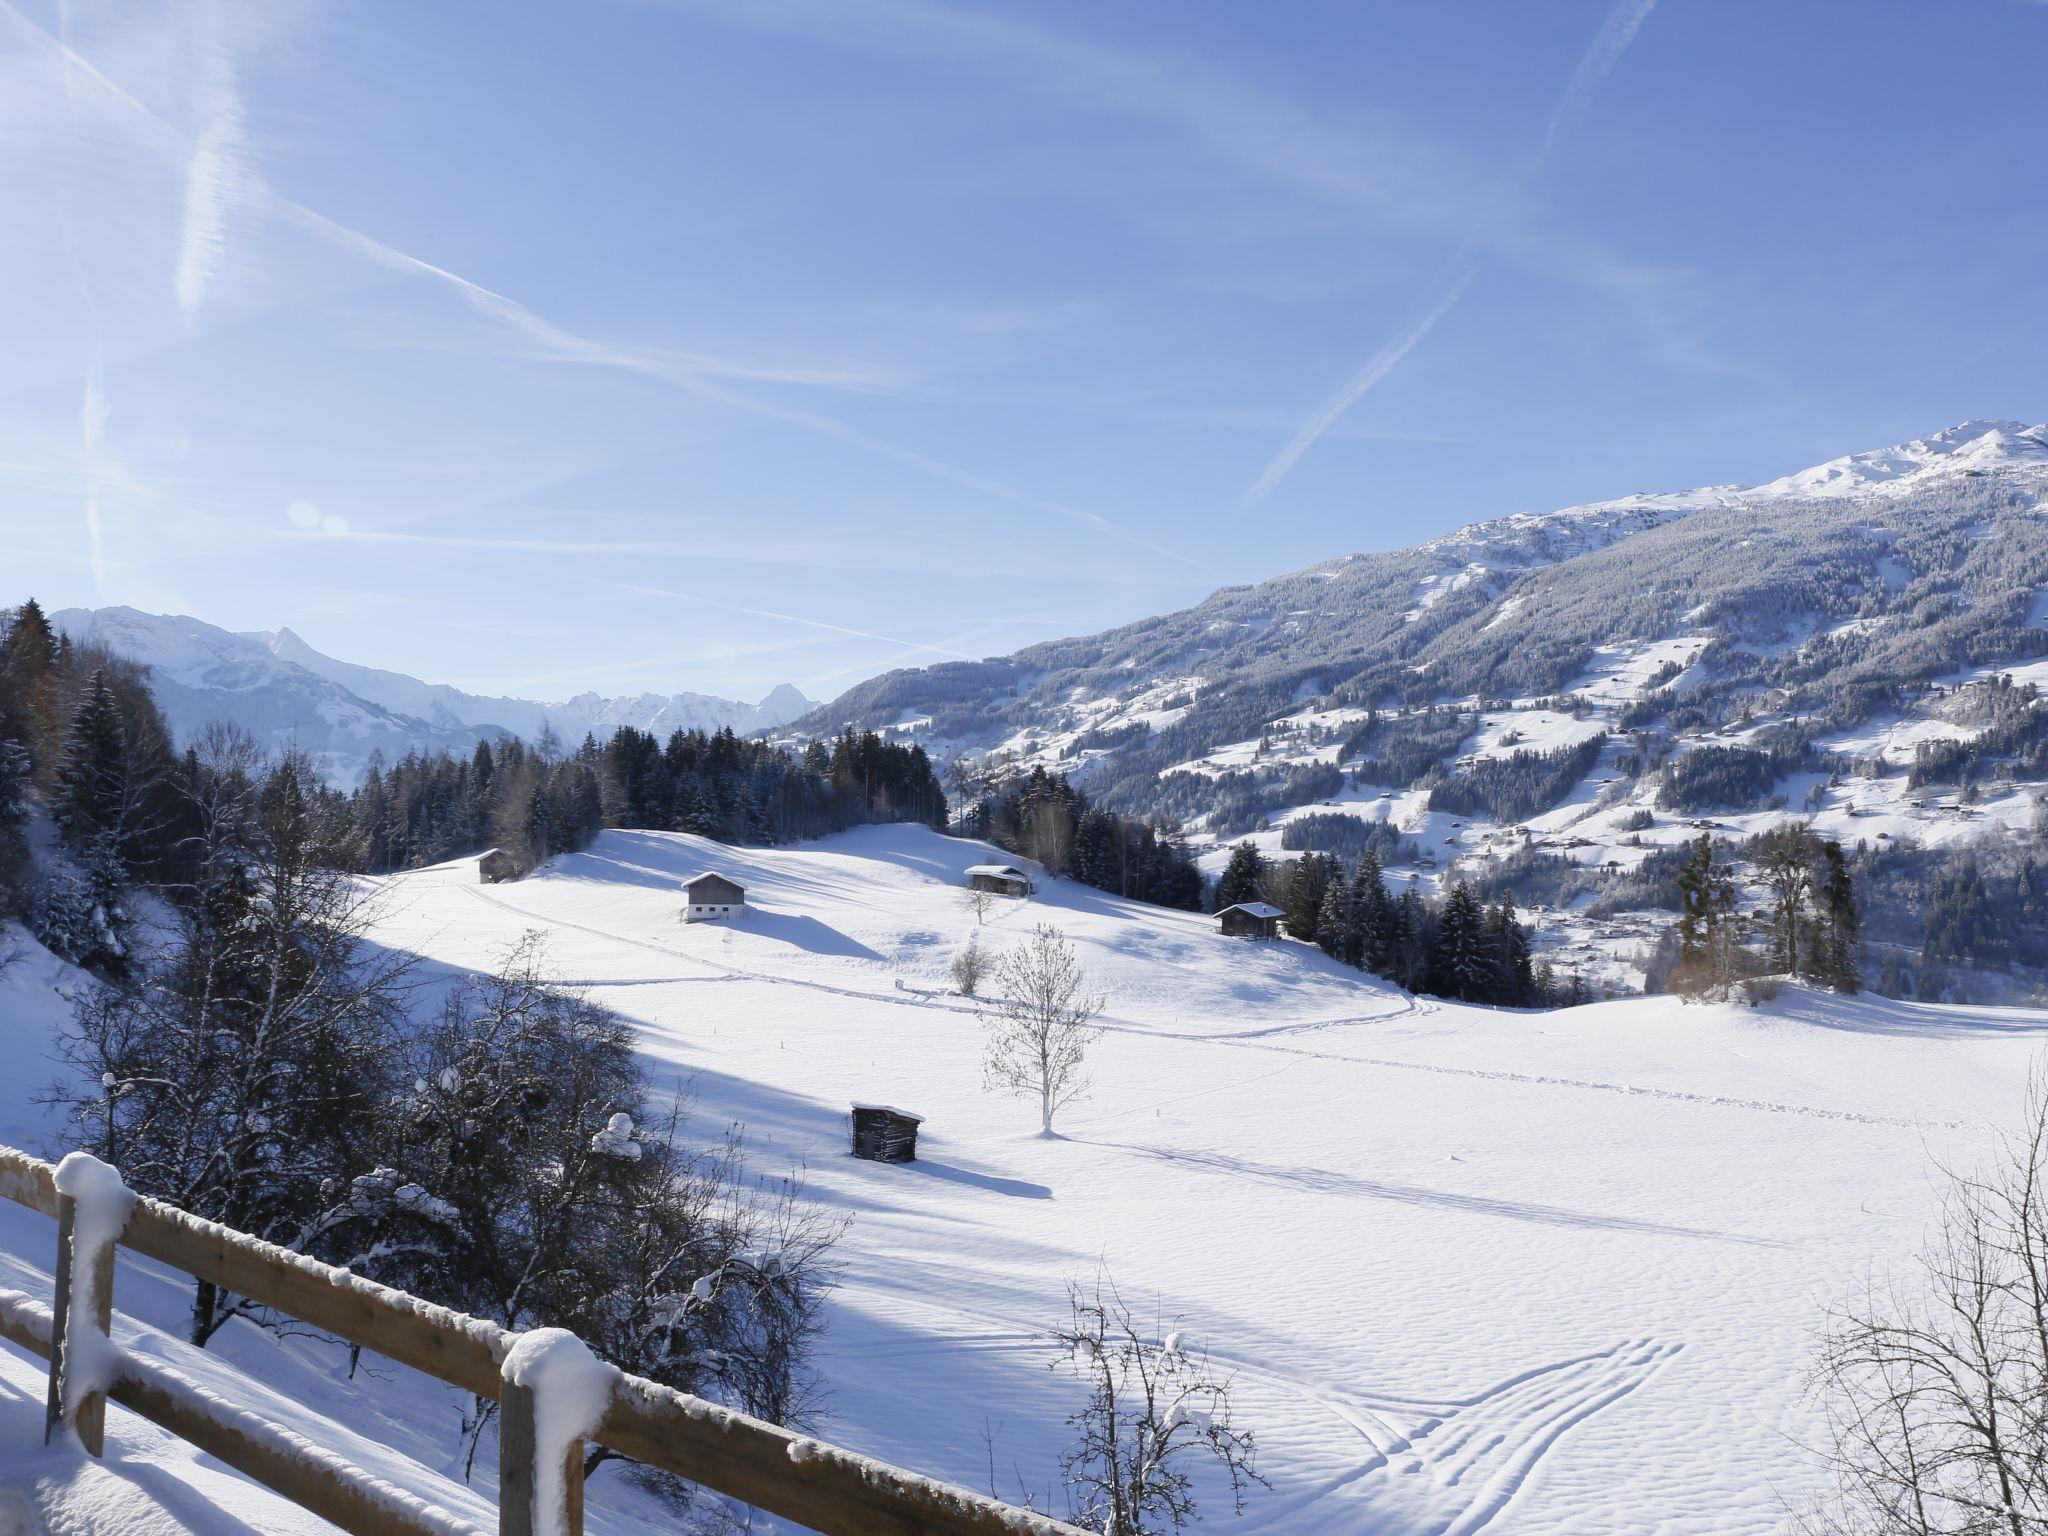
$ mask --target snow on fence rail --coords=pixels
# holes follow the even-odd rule
[[[682,1392],[598,1365],[578,1341],[553,1329],[520,1334],[431,1303],[156,1201],[129,1196],[109,1170],[78,1153],[57,1166],[0,1146],[0,1195],[58,1220],[54,1305],[0,1288],[0,1336],[52,1362],[48,1425],[72,1428],[94,1456],[103,1450],[104,1401],[111,1398],[344,1530],[364,1536],[476,1536],[468,1523],[219,1398],[160,1364],[115,1349],[109,1340],[115,1243],[500,1404],[500,1536],[581,1536],[583,1443],[588,1440],[828,1536],[1086,1536],[1074,1526],[823,1443]]]

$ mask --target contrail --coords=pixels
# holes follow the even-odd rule
[[[1294,437],[1273,459],[1241,499],[1246,506],[1262,501],[1294,467],[1311,446],[1360,399],[1382,381],[1433,329],[1461,298],[1478,271],[1476,263],[1465,261],[1444,293],[1431,308],[1379,352],[1304,424]]]
[[[1620,0],[1607,15],[1573,73],[1550,120],[1541,146],[1494,200],[1491,211],[1460,245],[1447,264],[1452,278],[1435,303],[1368,362],[1365,367],[1310,418],[1239,499],[1246,507],[1264,500],[1316,441],[1368,392],[1379,384],[1429,333],[1458,302],[1479,270],[1469,254],[1501,222],[1512,204],[1548,160],[1557,146],[1583,122],[1596,89],[1614,70],[1658,0]]]
[[[1558,143],[1579,127],[1590,107],[1592,95],[1618,64],[1658,0],[1622,0],[1609,13],[1567,85],[1546,133],[1540,158],[1547,158]]]

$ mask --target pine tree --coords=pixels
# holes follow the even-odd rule
[[[1351,900],[1353,931],[1348,941],[1346,958],[1350,963],[1377,974],[1388,975],[1393,962],[1396,922],[1377,856],[1369,849],[1360,856],[1352,881]]]
[[[29,756],[32,767],[46,788],[52,784],[60,752],[63,723],[58,672],[60,645],[39,605],[31,598],[17,610],[0,641],[0,735],[14,739]]]
[[[1861,989],[1859,956],[1861,921],[1855,896],[1853,878],[1838,842],[1830,840],[1823,845],[1823,872],[1820,890],[1823,924],[1821,979],[1839,992],[1853,994]]]
[[[1428,968],[1428,989],[1440,995],[1469,1001],[1491,1000],[1497,983],[1484,916],[1466,881],[1456,882],[1440,913]]]
[[[1328,879],[1314,930],[1316,941],[1325,954],[1350,963],[1349,950],[1355,930],[1350,887],[1343,879],[1335,877]]]
[[[1218,879],[1215,891],[1215,905],[1219,911],[1241,903],[1260,900],[1267,871],[1266,860],[1254,844],[1245,840],[1234,848],[1224,871]]]
[[[95,669],[72,720],[59,769],[55,816],[69,843],[82,848],[105,838],[117,843],[123,833],[130,788],[129,757],[126,729],[118,703],[102,672]]]

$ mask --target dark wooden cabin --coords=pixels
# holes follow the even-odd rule
[[[966,870],[969,886],[974,889],[1011,897],[1023,897],[1032,894],[1034,885],[1029,875],[1013,865],[975,865]]]
[[[494,849],[483,854],[478,861],[480,883],[492,884],[517,879],[521,873],[516,857],[503,850]]]
[[[852,1153],[855,1157],[893,1163],[907,1163],[915,1160],[917,1136],[922,1117],[890,1106],[856,1103],[851,1106]]]
[[[1270,939],[1279,937],[1279,923],[1284,914],[1279,908],[1264,902],[1248,902],[1234,905],[1218,912],[1220,932],[1226,936],[1254,939]]]

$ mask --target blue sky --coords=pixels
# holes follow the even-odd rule
[[[1404,545],[1474,519],[1652,489],[1758,479],[1975,417],[2048,417],[2047,5],[2031,0],[1559,0],[1428,4],[957,4],[950,0],[617,0],[425,4],[0,2],[0,598],[188,612],[233,629],[290,626],[330,654],[478,689],[531,695],[693,689],[755,698],[785,679],[824,697],[875,671],[1108,627],[1343,552]]]

